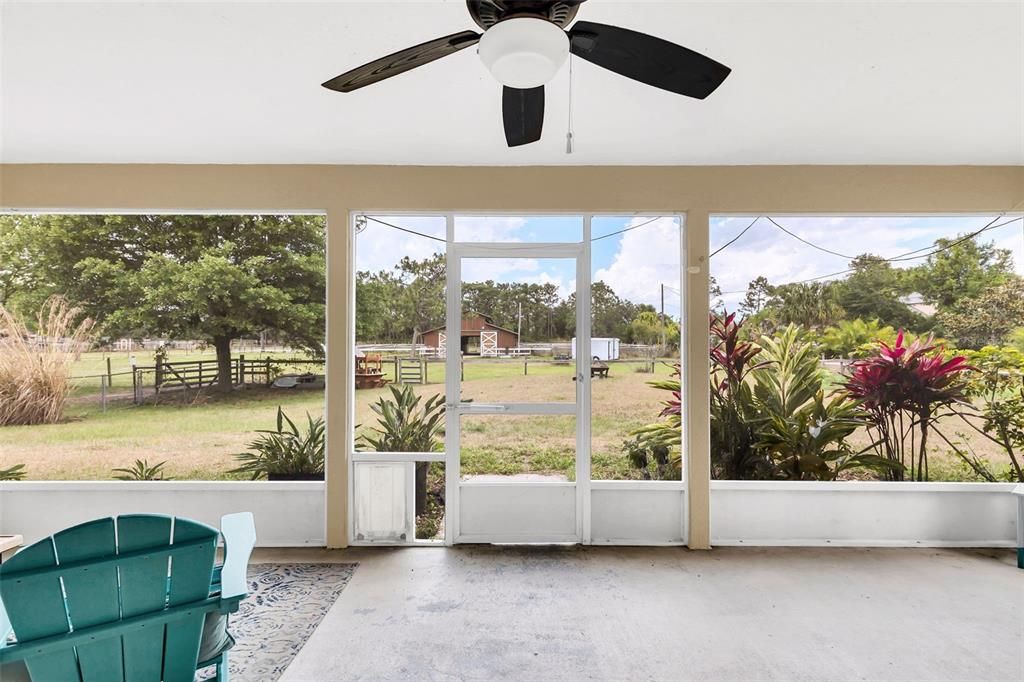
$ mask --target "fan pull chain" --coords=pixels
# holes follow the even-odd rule
[[[573,72],[572,68],[573,62],[571,53],[568,58],[569,66],[568,104],[568,119],[566,141],[566,154],[573,154],[573,136],[572,127],[573,123],[572,114],[572,94]]]

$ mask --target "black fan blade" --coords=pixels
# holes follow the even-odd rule
[[[646,34],[614,26],[579,20],[569,31],[571,53],[604,68],[651,86],[698,99],[706,99],[725,79],[732,70],[710,58],[678,45]]]
[[[353,69],[323,83],[323,87],[340,92],[349,92],[410,70],[456,52],[477,43],[481,35],[471,31],[463,31],[396,52]]]
[[[504,86],[502,97],[503,120],[506,139],[509,147],[521,146],[539,140],[541,136],[544,116],[544,105],[545,95],[543,86],[527,89],[520,89]]]

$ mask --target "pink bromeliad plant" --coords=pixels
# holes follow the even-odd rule
[[[963,373],[974,369],[964,356],[944,357],[944,348],[934,343],[932,337],[916,340],[904,346],[905,336],[901,330],[892,346],[881,342],[875,355],[854,363],[852,374],[845,383],[845,389],[852,397],[861,401],[872,419],[869,428],[879,455],[886,457],[894,466],[885,476],[891,480],[928,480],[927,446],[929,433],[945,410],[959,404],[964,404],[967,385]]]

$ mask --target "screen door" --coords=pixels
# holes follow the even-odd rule
[[[582,347],[590,347],[590,271],[585,243],[467,243],[449,243],[447,262],[445,361],[446,367],[446,534],[450,543],[571,543],[583,541],[590,473],[589,444],[590,357],[561,350],[561,344],[535,343],[551,336],[544,329],[571,328]],[[559,297],[567,302],[559,312],[560,320],[544,319],[529,305],[539,297],[554,295],[556,285]],[[481,300],[482,295],[493,295],[493,287],[476,287],[500,270],[508,294],[501,300]],[[544,362],[529,363],[538,354],[545,354]]]

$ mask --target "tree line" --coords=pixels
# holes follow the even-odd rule
[[[422,333],[445,325],[445,258],[442,253],[422,260],[403,258],[394,268],[375,271],[358,271],[356,277],[356,339],[365,343],[420,343]],[[576,293],[563,297],[557,285],[550,283],[499,282],[487,280],[482,282],[463,282],[463,310],[488,315],[496,325],[513,330],[521,329],[521,342],[569,341],[576,333]],[[592,335],[596,337],[616,337],[627,343],[658,344],[661,334],[661,318],[652,305],[632,302],[619,296],[605,282],[599,281],[592,284]],[[665,337],[672,346],[678,345],[678,323],[667,316]]]
[[[770,333],[791,323],[800,325],[812,331],[821,331],[845,321],[858,320],[921,334],[931,333],[954,340],[960,348],[976,348],[1004,343],[1012,332],[1024,326],[1024,280],[1014,273],[1011,251],[959,235],[935,240],[933,250],[920,265],[908,268],[896,268],[891,261],[872,254],[861,254],[849,263],[850,274],[846,278],[832,281],[814,281],[774,285],[761,275],[750,281],[738,309],[748,327],[762,333]],[[918,295],[921,302],[934,308],[934,314],[924,314],[907,303],[911,295]],[[721,309],[721,289],[712,289],[712,306]]]

